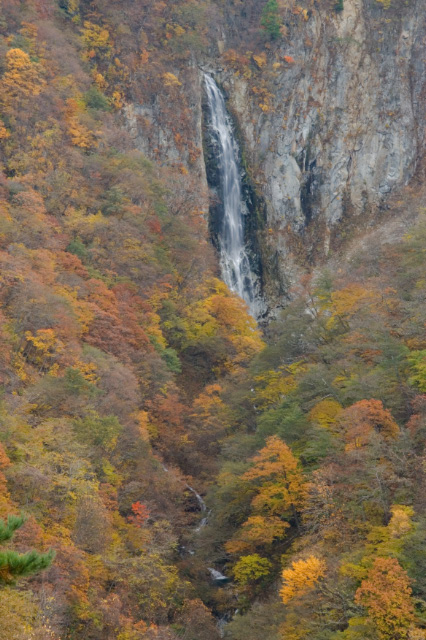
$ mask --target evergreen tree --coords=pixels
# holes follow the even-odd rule
[[[0,586],[13,584],[17,579],[37,573],[49,567],[53,561],[54,555],[53,551],[43,554],[33,550],[24,554],[20,554],[12,550],[0,551]],[[22,526],[25,520],[22,516],[9,515],[7,521],[0,520],[0,543],[6,542],[11,540],[16,530]]]
[[[280,35],[281,21],[279,13],[279,8],[277,0],[268,0],[262,12],[261,24],[268,34],[272,40],[277,39]]]

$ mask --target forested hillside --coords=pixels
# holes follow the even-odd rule
[[[411,188],[401,189],[407,172],[395,184],[401,191],[391,200],[366,199],[365,218],[351,210],[335,233],[336,241],[318,261],[311,240],[316,228],[287,228],[293,273],[284,288],[271,282],[282,270],[271,247],[282,245],[281,223],[272,227],[265,177],[255,158],[242,156],[255,211],[257,240],[274,318],[259,328],[245,305],[221,280],[218,257],[209,237],[209,196],[204,164],[199,65],[219,67],[229,91],[244,79],[261,114],[275,114],[271,86],[297,62],[292,56],[275,61],[284,42],[287,49],[320,14],[338,21],[344,2],[240,2],[204,0],[0,0],[0,640],[217,640],[221,635],[233,640],[420,640],[426,637],[426,305],[426,248],[421,158],[410,164]],[[371,12],[386,25],[405,19],[400,1],[371,0]],[[384,225],[355,243],[362,229],[373,221]],[[397,232],[389,232],[392,219],[398,219]],[[414,8],[405,2],[407,15],[414,18]]]

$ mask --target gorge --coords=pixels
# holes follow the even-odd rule
[[[0,1],[0,640],[296,640],[426,640],[426,162],[426,4],[422,0],[10,0]]]

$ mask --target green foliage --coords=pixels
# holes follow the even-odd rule
[[[334,8],[335,8],[335,11],[340,12],[344,10],[344,0],[337,0],[337,1]]]
[[[88,252],[87,248],[78,237],[72,240],[69,244],[66,249],[71,253],[77,256],[82,260],[85,260],[88,256]]]
[[[92,86],[83,96],[85,104],[89,108],[102,111],[110,111],[111,109],[109,102],[107,98],[96,86]]]
[[[175,373],[180,373],[182,369],[181,363],[180,362],[179,357],[175,349],[171,348],[166,348],[161,352],[161,356],[164,360],[169,370]]]
[[[0,520],[0,543],[10,540],[13,536],[14,532],[22,526],[26,519],[22,516],[9,515],[6,522],[4,520]]]
[[[111,416],[101,417],[95,411],[85,417],[74,422],[74,427],[77,437],[80,441],[97,447],[101,447],[107,450],[111,450],[116,445],[117,439],[122,431],[122,427],[119,422],[116,416]]]
[[[414,351],[408,356],[408,360],[411,366],[411,370],[412,374],[409,379],[410,384],[416,386],[422,393],[426,393],[426,350],[422,350],[420,351]]]
[[[242,556],[233,568],[233,572],[236,582],[242,586],[246,586],[265,578],[270,574],[272,567],[272,563],[266,558],[261,557],[257,554],[250,554],[252,555]]]
[[[279,12],[279,8],[277,0],[268,0],[264,7],[262,11],[261,25],[265,30],[269,37],[273,40],[279,38],[281,34],[280,31],[282,24]]]
[[[308,427],[306,416],[296,401],[288,400],[275,409],[271,409],[262,413],[258,420],[258,426],[257,433],[264,439],[271,435],[277,435],[290,444],[298,439],[302,438]]]
[[[8,549],[4,551],[0,551],[0,586],[13,585],[17,580],[47,569],[51,565],[55,555],[52,550],[44,554],[41,554],[34,550],[21,554],[13,550]],[[0,543],[10,540],[13,536],[16,530],[20,528],[25,522],[25,518],[21,516],[17,516],[9,515],[7,521],[0,520]]]
[[[51,564],[54,558],[53,550],[45,554],[41,554],[34,550],[23,554],[19,554],[11,549],[7,551],[0,551],[0,584],[14,584],[16,580],[39,572],[48,568]]]

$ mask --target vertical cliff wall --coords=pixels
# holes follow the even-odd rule
[[[389,8],[377,0],[344,0],[344,11],[335,12],[335,3],[328,0],[305,3],[303,7],[290,0],[280,3],[284,37],[270,43],[262,36],[259,27],[262,4],[225,2],[230,18],[216,28],[220,41],[212,40],[210,53],[176,72],[180,84],[163,87],[150,103],[136,104],[128,109],[129,122],[137,143],[144,151],[167,163],[180,164],[194,174],[201,191],[208,194],[202,155],[202,83],[197,64],[213,72],[227,94],[229,107],[238,125],[249,175],[266,204],[267,218],[263,231],[258,231],[267,293],[275,306],[297,277],[299,264],[314,264],[326,257],[331,247],[338,247],[350,229],[359,229],[378,218],[391,194],[411,181],[421,167],[425,143],[425,82],[426,5],[423,0],[391,0]]]
[[[280,266],[283,278],[295,253],[301,253],[305,259],[315,261],[328,254],[330,244],[336,244],[349,225],[361,226],[376,215],[392,192],[411,180],[419,167],[424,154],[425,110],[425,71],[426,5],[423,1],[399,2],[395,0],[387,10],[375,0],[345,0],[343,12],[334,12],[330,3],[315,2],[305,15],[288,10],[286,23],[287,35],[278,45],[266,50],[267,58],[257,57],[259,68],[250,74],[235,67],[220,74],[230,97],[230,102],[244,133],[247,154],[267,203],[269,233],[267,241]]]

